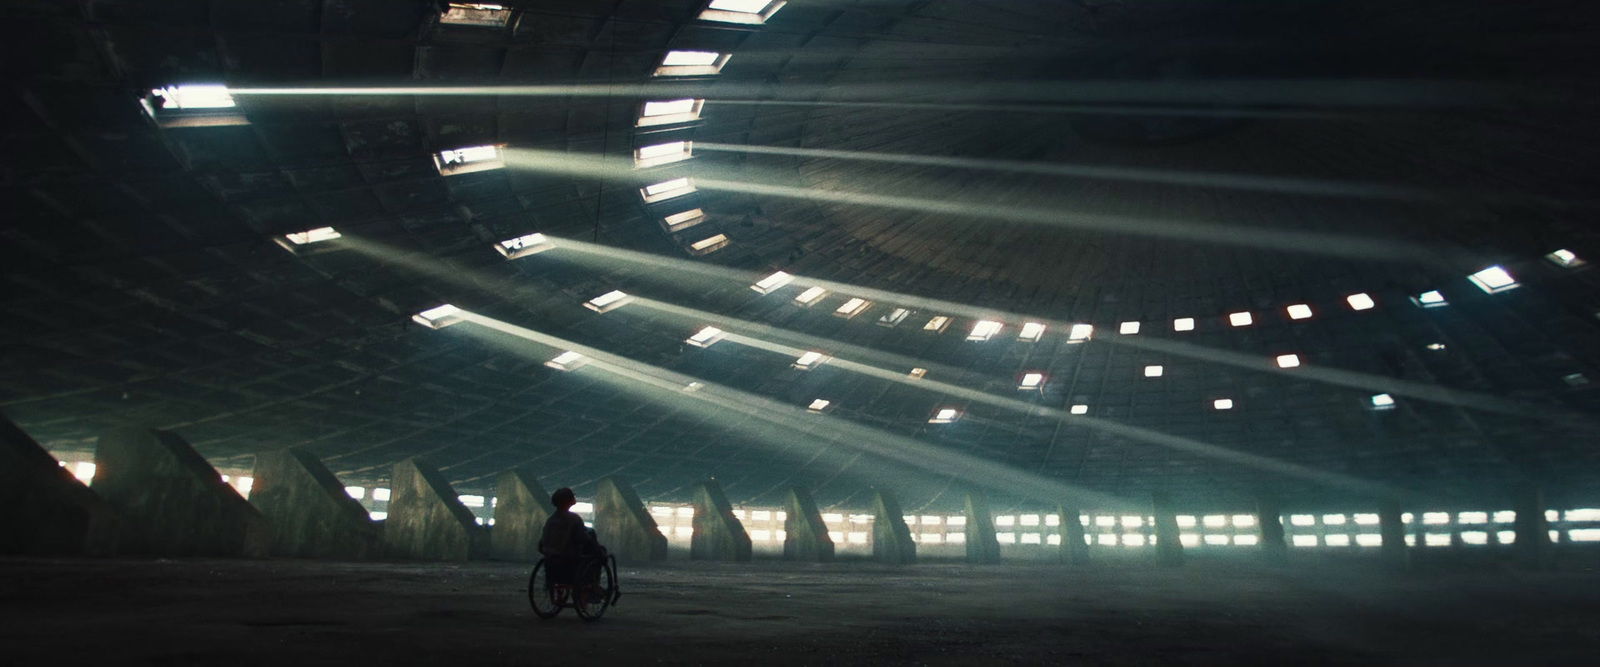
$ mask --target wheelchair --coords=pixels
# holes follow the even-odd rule
[[[543,558],[535,566],[530,577],[528,589],[529,600],[535,614],[542,619],[554,618],[565,608],[573,608],[582,620],[591,621],[599,619],[621,596],[617,578],[616,561],[614,556],[608,554],[600,556],[587,556],[575,558]]]

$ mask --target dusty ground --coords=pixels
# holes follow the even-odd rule
[[[1353,566],[1267,573],[1246,564],[1200,563],[1175,572],[1124,563],[1076,570],[1044,565],[969,566],[937,563],[896,569],[860,563],[801,565],[765,562],[741,565],[680,562],[622,569],[625,596],[605,619],[589,625],[569,612],[549,622],[534,618],[524,595],[526,567],[500,564],[443,565],[226,560],[77,560],[0,559],[0,665],[116,664],[337,665],[838,664],[1303,665],[1310,664],[1595,665],[1600,657],[1600,574],[1585,572],[1538,574],[1462,572],[1426,576],[1386,575]]]

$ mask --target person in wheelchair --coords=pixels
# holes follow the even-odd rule
[[[593,529],[587,527],[582,518],[570,509],[576,502],[575,493],[569,488],[562,487],[552,494],[551,501],[557,510],[545,523],[539,545],[540,553],[545,556],[551,580],[560,583],[570,582],[577,565],[585,559],[606,557],[608,551],[598,542]]]

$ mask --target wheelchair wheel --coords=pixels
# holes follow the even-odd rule
[[[609,559],[594,559],[586,562],[580,567],[574,580],[573,605],[579,616],[588,621],[596,620],[605,614],[616,597],[617,587],[614,567]]]
[[[549,582],[548,571],[545,561],[541,559],[535,566],[529,579],[528,594],[529,600],[535,614],[542,619],[547,619],[558,615],[565,606],[570,589],[566,587],[558,587]]]

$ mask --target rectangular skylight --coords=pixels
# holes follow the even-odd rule
[[[436,167],[441,175],[454,175],[504,168],[504,161],[501,147],[494,145],[486,145],[441,151],[435,157]]]
[[[1300,360],[1296,354],[1284,354],[1276,357],[1276,363],[1281,368],[1292,368],[1300,366]]]
[[[960,410],[953,408],[938,408],[929,419],[929,423],[936,424],[942,424],[951,423],[960,418]]]
[[[636,168],[647,168],[686,160],[692,157],[692,142],[682,141],[675,141],[645,146],[637,148],[634,153]]]
[[[756,25],[762,24],[786,4],[781,0],[712,0],[708,7],[697,17],[701,20]]]
[[[691,178],[683,177],[646,186],[640,190],[641,197],[645,203],[654,203],[667,200],[692,193],[697,191]]]
[[[1173,320],[1173,330],[1179,332],[1192,331],[1195,327],[1195,318],[1189,317],[1177,318]]]
[[[704,222],[707,218],[703,210],[699,208],[689,210],[666,216],[662,220],[662,226],[669,233],[677,232],[694,226]]]
[[[1018,386],[1018,390],[1035,390],[1040,388],[1045,378],[1045,374],[1038,372],[1028,372],[1023,375]]]
[[[451,3],[439,16],[440,24],[502,28],[507,26],[511,17],[512,10],[503,6],[490,4],[461,4]]]
[[[644,127],[691,122],[699,119],[705,100],[687,98],[676,100],[646,102],[643,106],[636,126]]]
[[[705,326],[684,342],[697,347],[706,348],[719,341],[725,337],[725,332],[715,327]]]
[[[807,408],[809,412],[821,414],[832,403],[828,400],[819,398],[811,402]]]
[[[193,127],[246,125],[250,122],[238,109],[235,101],[227,87],[219,84],[203,84],[199,85],[176,85],[151,90],[149,95],[138,100],[147,113],[163,127]]]
[[[917,367],[909,370],[908,377],[911,379],[921,379],[928,373],[926,368]]]
[[[87,484],[92,482],[96,469],[96,463],[85,461],[81,461],[76,463],[74,467],[73,476],[80,481]]]
[[[1385,393],[1371,396],[1369,400],[1374,409],[1391,409],[1395,406],[1395,401],[1391,395]]]
[[[834,315],[848,319],[852,318],[864,311],[871,306],[871,302],[860,298],[851,298],[835,310]]]
[[[715,253],[715,251],[722,250],[731,243],[726,234],[719,234],[714,237],[701,238],[698,242],[690,243],[690,255],[699,256],[706,254]]]
[[[566,351],[545,363],[546,366],[559,370],[566,371],[573,371],[589,363],[590,359],[574,351]]]
[[[496,243],[495,250],[510,260],[517,259],[549,250],[554,247],[542,233],[534,233]]]
[[[789,284],[794,280],[793,276],[782,271],[778,271],[753,284],[750,289],[764,295],[781,288]]]
[[[927,331],[942,332],[950,325],[951,318],[947,316],[934,316],[924,325],[923,329]]]
[[[1074,324],[1070,327],[1068,341],[1070,343],[1081,343],[1090,340],[1092,337],[1094,329],[1093,325],[1087,324]]]
[[[1126,335],[1135,335],[1139,333],[1141,325],[1140,321],[1126,321],[1119,324],[1119,334]]]
[[[620,307],[630,302],[633,298],[629,295],[619,290],[614,290],[588,301],[584,305],[588,308],[596,312],[605,313]]]
[[[303,245],[331,240],[341,238],[342,235],[331,227],[324,227],[306,231],[288,234],[282,238],[295,245]]]
[[[1089,406],[1085,404],[1073,404],[1070,409],[1070,414],[1077,415],[1083,415],[1087,414]]]
[[[161,100],[160,108],[164,110],[180,110],[234,108],[236,103],[226,85],[210,84],[202,85],[179,85],[151,90],[151,94]]]
[[[811,306],[828,294],[828,290],[818,286],[813,286],[800,293],[793,301],[803,306]]]
[[[1469,280],[1487,293],[1493,294],[1514,289],[1520,286],[1512,276],[1501,266],[1492,266],[1469,275]]]
[[[449,304],[444,304],[424,311],[413,316],[412,320],[431,329],[440,329],[463,321],[459,315],[461,309]]]
[[[884,315],[879,318],[877,322],[880,326],[890,327],[894,327],[901,323],[908,318],[912,311],[905,308],[895,308],[892,312]]]
[[[1213,406],[1215,410],[1231,410],[1234,406],[1232,399],[1226,398],[1221,398],[1213,400]]]
[[[1018,337],[1020,341],[1036,342],[1041,339],[1046,329],[1046,325],[1038,322],[1027,322],[1022,327]]]
[[[703,388],[706,385],[702,382],[696,381],[692,381],[683,387],[681,391],[688,393],[696,392]]]
[[[968,341],[987,341],[1002,330],[1003,326],[1002,323],[996,321],[980,320],[974,326],[967,338]]]
[[[1313,310],[1306,304],[1294,304],[1287,307],[1286,311],[1289,317],[1294,320],[1308,319],[1313,316]]]
[[[391,489],[384,487],[377,487],[372,490],[371,496],[372,500],[380,502],[388,502],[391,497]]]
[[[654,76],[708,76],[717,74],[726,64],[731,55],[716,52],[681,50],[667,52],[660,65],[654,72]]]
[[[803,354],[792,364],[792,368],[800,370],[810,370],[826,362],[830,358],[820,352],[810,351]]]
[[[1545,258],[1559,267],[1568,268],[1574,268],[1586,264],[1586,262],[1567,249],[1559,249],[1545,255]]]
[[[1144,376],[1148,378],[1161,377],[1165,371],[1162,365],[1148,365],[1144,367]]]
[[[1242,311],[1229,314],[1229,320],[1230,324],[1235,327],[1243,327],[1253,324],[1253,318],[1250,312],[1246,311]]]
[[[1375,302],[1367,293],[1356,293],[1346,297],[1347,304],[1354,310],[1361,311],[1375,307]]]
[[[1448,305],[1446,298],[1439,292],[1435,290],[1430,290],[1412,297],[1413,302],[1420,307],[1425,308],[1433,308],[1442,307]]]

